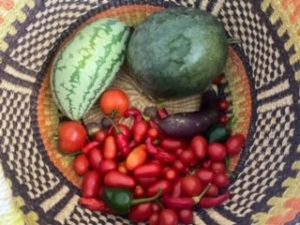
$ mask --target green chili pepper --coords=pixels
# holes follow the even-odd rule
[[[129,190],[125,189],[113,188],[105,188],[104,191],[103,199],[104,201],[112,210],[121,215],[124,215],[129,213],[132,206],[134,206],[140,204],[154,201],[160,197],[163,191],[159,191],[155,196],[149,198],[133,199],[133,193]]]

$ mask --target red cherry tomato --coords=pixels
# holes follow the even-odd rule
[[[153,212],[160,212],[161,210],[161,206],[157,203],[152,203]]]
[[[105,141],[104,143],[103,150],[103,154],[105,159],[108,159],[115,160],[117,156],[118,151],[116,141],[114,137],[115,136],[108,136]]]
[[[178,214],[179,219],[180,223],[184,224],[189,225],[194,223],[193,212],[193,211],[186,209],[182,210],[180,210]]]
[[[101,96],[99,104],[102,112],[107,115],[112,115],[114,112],[118,118],[119,117],[123,116],[126,110],[128,109],[129,105],[129,100],[127,94],[123,91],[119,89],[114,89],[106,91],[102,96]]]
[[[185,173],[187,169],[185,165],[179,160],[177,160],[173,163],[175,164],[173,165],[175,170],[180,174],[184,174]]]
[[[218,86],[222,85],[222,83],[223,83],[225,79],[225,74],[224,76],[223,74],[218,76],[213,80],[213,84],[217,85]]]
[[[185,149],[179,148],[175,151],[175,153],[178,157],[179,156],[181,155],[184,150]]]
[[[184,150],[179,157],[181,162],[185,165],[188,166],[194,166],[198,163],[198,159],[193,151],[189,149],[185,150]]]
[[[208,143],[206,139],[204,137],[200,136],[196,136],[192,139],[191,144],[191,148],[195,154],[199,159],[202,159],[206,157],[207,153],[207,149]]]
[[[166,209],[162,211],[159,216],[159,223],[157,224],[162,225],[178,225],[178,217],[174,210],[168,209]]]
[[[85,145],[88,138],[88,135],[86,130],[84,126],[77,122],[69,121],[63,123],[59,125],[59,148],[62,152],[71,154],[80,151]]]
[[[210,167],[213,172],[216,173],[225,173],[227,169],[226,170],[226,166],[225,163],[221,162],[212,162]]]
[[[115,161],[111,160],[104,160],[100,163],[99,170],[102,176],[106,175],[109,171],[116,170],[117,168],[117,163]]]
[[[95,133],[94,138],[95,140],[101,144],[104,143],[105,140],[107,136],[107,133],[104,131],[99,131]]]
[[[207,191],[205,196],[210,197],[215,197],[219,196],[219,189],[215,184],[211,184],[210,188],[207,190],[209,191]]]
[[[233,156],[239,154],[244,146],[246,141],[245,136],[241,134],[235,134],[227,140],[226,144],[227,150],[227,154],[231,156]]]
[[[212,171],[208,169],[200,169],[197,173],[197,175],[200,180],[203,184],[207,184],[212,182],[214,175],[213,171]]]
[[[159,217],[159,213],[156,212],[152,214],[149,220],[149,225],[158,225]]]
[[[137,198],[143,198],[145,195],[145,191],[143,187],[139,185],[137,185],[134,190],[134,197]]]
[[[226,157],[226,147],[224,145],[217,143],[212,143],[214,144],[210,144],[208,148],[208,154],[211,160],[216,161],[224,161]]]
[[[230,103],[226,100],[220,100],[218,103],[218,107],[220,111],[224,112],[228,112],[230,105]]]
[[[178,174],[176,170],[171,168],[168,168],[164,173],[166,179],[172,182],[176,180],[178,178]]]
[[[223,125],[224,126],[226,126],[229,122],[230,121],[229,117],[225,115],[221,115],[219,118],[219,123]]]
[[[207,160],[203,162],[203,168],[208,169],[211,167],[212,161],[211,160]]]
[[[74,161],[73,167],[77,175],[82,176],[88,172],[89,170],[90,165],[89,161],[85,155],[80,155],[76,157]]]
[[[147,132],[147,136],[150,137],[151,140],[155,140],[160,137],[158,136],[160,135],[159,132],[159,130],[155,128],[150,128]]]
[[[93,169],[99,171],[100,165],[100,164],[103,160],[103,158],[102,154],[100,150],[96,148],[92,148],[89,152],[88,154],[88,158],[91,165]]]
[[[203,188],[203,187],[199,178],[195,176],[186,176],[181,179],[181,188],[183,193],[187,196],[194,197],[192,196],[197,196],[202,192]]]
[[[213,179],[213,185],[214,183],[217,187],[221,188],[225,188],[229,186],[230,182],[229,177],[225,174],[215,174],[214,178]]]

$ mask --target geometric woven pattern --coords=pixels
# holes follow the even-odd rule
[[[79,191],[56,167],[46,148],[41,135],[38,117],[39,97],[49,61],[60,43],[88,18],[110,10],[120,8],[114,16],[120,14],[134,18],[139,16],[130,14],[130,5],[144,5],[145,14],[153,12],[151,7],[174,7],[179,6],[200,8],[211,12],[223,22],[229,36],[241,40],[240,44],[233,47],[247,71],[247,87],[251,92],[247,98],[232,97],[230,88],[237,87],[243,78],[230,78],[231,84],[226,87],[226,95],[236,103],[232,113],[237,112],[240,121],[246,115],[251,115],[251,128],[243,127],[248,135],[247,144],[236,169],[230,190],[234,196],[224,206],[207,211],[199,209],[195,213],[199,224],[220,224],[224,225],[239,224],[276,225],[289,224],[299,224],[300,198],[298,194],[300,174],[300,113],[299,83],[300,77],[300,52],[299,48],[300,18],[296,9],[300,9],[300,3],[296,0],[266,0],[262,1],[250,0],[245,1],[217,0],[110,0],[103,1],[93,0],[76,1],[68,0],[27,0],[26,3],[15,4],[10,6],[16,13],[4,22],[3,15],[0,15],[0,26],[4,23],[7,30],[0,35],[0,158],[6,174],[11,178],[14,194],[22,197],[26,203],[24,211],[34,211],[38,216],[37,220],[40,224],[69,225],[130,224],[127,220],[111,215],[98,214],[78,205]],[[0,14],[3,10],[3,1],[0,0]],[[46,123],[52,123],[45,118]],[[250,98],[252,103],[247,104]],[[10,3],[18,1],[9,0]]]

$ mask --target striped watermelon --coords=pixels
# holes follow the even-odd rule
[[[99,20],[81,29],[71,41],[61,50],[56,59],[53,66],[51,76],[51,86],[52,94],[59,109],[72,120],[80,120],[89,110],[99,97],[104,90],[111,84],[124,61],[126,48],[130,33],[130,28],[121,22],[111,19]]]

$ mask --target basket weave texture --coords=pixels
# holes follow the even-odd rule
[[[117,18],[133,26],[137,25],[151,15],[166,8],[181,6],[199,8],[211,12],[223,22],[229,36],[241,40],[241,44],[232,46],[225,72],[227,81],[222,85],[222,95],[232,102],[231,113],[233,117],[231,127],[233,131],[244,133],[248,137],[247,146],[240,156],[234,159],[231,169],[234,175],[230,189],[234,196],[224,206],[209,210],[197,209],[194,213],[196,224],[249,225],[249,224],[266,225],[300,224],[300,96],[299,86],[300,78],[300,0],[248,0],[242,1],[222,0],[105,0],[0,0],[0,225],[60,225],[131,224],[124,218],[92,212],[78,205],[80,180],[74,173],[71,168],[73,158],[58,154],[54,138],[61,116],[52,99],[49,89],[49,68],[57,50],[82,25],[97,19],[112,17]],[[124,68],[113,85],[125,89],[136,106],[141,107],[152,104],[151,100],[141,94]],[[166,103],[168,108],[172,112],[192,111],[199,107],[200,95],[179,101]],[[101,116],[94,107],[84,120],[86,124],[97,122]]]

